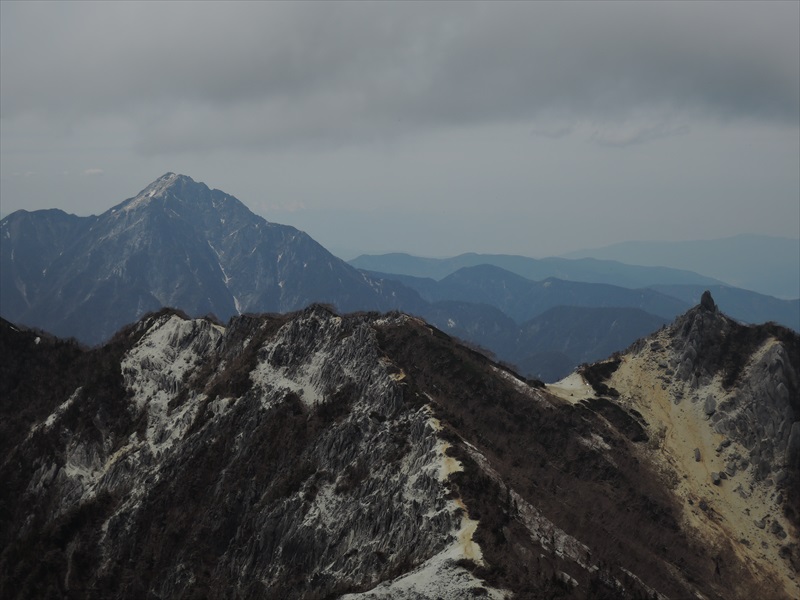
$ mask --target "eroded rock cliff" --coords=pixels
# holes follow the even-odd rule
[[[91,350],[2,323],[2,454],[0,505],[0,597],[201,598],[428,598],[501,597],[636,598],[669,597],[744,598],[766,580],[729,540],[687,518],[686,501],[703,511],[701,518],[726,514],[709,495],[665,476],[664,463],[652,458],[655,451],[671,456],[686,445],[667,443],[652,415],[641,407],[621,380],[658,343],[667,355],[646,359],[673,361],[672,371],[704,354],[690,334],[649,339],[619,364],[605,390],[622,389],[620,396],[575,403],[554,396],[538,382],[528,382],[417,319],[400,314],[340,316],[320,305],[287,316],[237,316],[227,326],[164,309],[125,329],[106,346]],[[782,490],[793,475],[796,417],[773,410],[749,410],[741,399],[747,394],[770,394],[776,406],[796,391],[791,351],[774,343],[741,367],[727,389],[729,370],[718,376],[697,366],[681,386],[682,402],[666,404],[696,408],[718,446],[698,448],[704,466],[714,452],[737,467],[715,491],[742,480],[742,500],[761,489]],[[792,515],[762,519],[766,533],[781,526],[785,539],[774,543],[776,560],[788,561],[781,549],[797,541]],[[721,381],[713,402],[708,401],[708,382]],[[773,445],[763,440],[771,432],[784,437]],[[649,389],[641,367],[636,385]],[[679,320],[672,328],[700,330]],[[785,493],[770,506],[787,507]],[[721,389],[736,390],[737,405]]]

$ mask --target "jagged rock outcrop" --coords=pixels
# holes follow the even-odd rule
[[[797,438],[800,421],[800,337],[792,331],[772,324],[745,327],[722,314],[707,291],[698,305],[669,326],[633,345],[614,362],[588,367],[583,374],[599,393],[607,395],[619,406],[633,413],[648,431],[651,450],[641,453],[673,486],[682,503],[682,521],[705,536],[709,544],[727,544],[755,570],[761,570],[773,579],[767,585],[774,597],[793,597],[800,593],[800,547],[797,540],[800,521],[800,448]],[[563,383],[553,389],[565,390]]]
[[[606,397],[575,403],[563,401],[412,316],[370,313],[342,316],[318,305],[288,316],[237,316],[227,326],[164,309],[119,332],[107,345],[90,350],[2,322],[0,358],[6,376],[0,381],[0,475],[5,483],[0,492],[0,597],[55,597],[428,598],[666,598],[670,597],[747,598],[772,578],[771,572],[755,572],[724,535],[716,539],[684,518],[684,497],[652,458],[662,439],[645,409],[638,412],[612,377]],[[797,542],[792,521],[753,513],[752,519],[763,519],[763,532],[784,546]],[[699,444],[683,446],[693,465],[704,466],[716,450]],[[704,495],[696,504],[709,514],[724,514],[714,498]],[[684,351],[662,339],[671,356]],[[721,491],[741,476],[721,480]],[[613,376],[629,368],[622,358]],[[789,432],[784,452],[796,443]]]
[[[700,308],[706,311],[711,312],[717,312],[717,307],[711,295],[710,291],[706,290],[701,296],[700,304]]]
[[[784,466],[796,460],[789,451],[792,426],[800,419],[800,382],[798,378],[798,364],[800,353],[797,334],[776,326],[743,326],[719,313],[710,294],[706,293],[699,307],[679,319],[671,329],[671,355],[666,360],[675,370],[675,376],[671,383],[673,389],[689,383],[688,390],[679,390],[679,401],[685,394],[694,402],[703,399],[703,410],[714,432],[744,448],[747,454],[745,459],[728,445],[725,455],[744,466],[748,463],[753,465],[752,473],[757,482],[771,475],[784,479]]]

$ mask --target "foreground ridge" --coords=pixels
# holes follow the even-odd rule
[[[797,337],[779,327],[767,332],[737,325],[716,311],[705,302],[615,360],[613,368],[587,367],[582,376],[595,387],[549,386],[525,380],[418,319],[398,313],[340,315],[320,304],[290,315],[237,316],[226,326],[164,308],[123,329],[105,346],[91,350],[3,322],[0,363],[15,376],[2,378],[3,518],[0,530],[0,594],[4,597],[195,597],[369,598],[468,597],[662,598],[678,597],[747,598],[766,585],[779,597],[792,597],[796,580],[797,519],[785,510],[793,500],[787,487],[797,475],[795,437],[799,413],[789,400],[797,385]],[[742,394],[764,392],[783,413],[774,446],[760,437],[775,418],[739,419],[721,398],[717,408],[724,418],[695,421],[696,427],[725,429],[730,443],[719,452],[726,457],[757,438],[758,462],[716,485],[681,480],[683,461],[683,430],[655,420],[663,406],[649,378],[662,375],[665,405],[705,410],[706,403],[686,395],[717,380]],[[724,493],[734,480],[750,498],[770,498],[770,514],[746,545],[735,538],[728,516],[751,505],[733,505]],[[734,359],[714,335],[733,336]],[[667,352],[665,368],[654,362],[659,347]],[[703,351],[708,342],[719,348],[716,358]],[[759,541],[769,543],[760,559]]]

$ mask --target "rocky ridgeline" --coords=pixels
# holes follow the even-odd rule
[[[132,344],[120,360],[125,399],[124,423],[105,426],[104,398],[92,397],[78,389],[54,415],[30,430],[29,443],[54,443],[52,455],[35,457],[23,497],[42,508],[16,530],[17,545],[47,535],[42,520],[68,529],[78,518],[95,520],[95,526],[73,537],[58,589],[77,595],[90,582],[95,589],[115,588],[117,597],[138,597],[147,590],[161,597],[184,597],[193,590],[250,597],[327,597],[337,592],[365,589],[421,564],[452,546],[467,516],[450,495],[442,443],[437,436],[435,422],[423,402],[404,397],[402,378],[378,352],[373,330],[364,320],[341,318],[318,306],[293,319],[255,319],[243,330],[235,321],[228,331],[212,323],[162,311],[128,332]],[[482,584],[454,561],[464,557],[452,552],[449,560],[435,571],[440,578],[459,580],[459,584],[440,591],[442,596],[456,598]],[[31,591],[36,584],[23,578],[18,589]],[[77,405],[84,419],[70,418]],[[70,565],[80,559],[81,569]]]
[[[390,598],[541,597],[633,599],[659,597],[749,598],[760,580],[740,564],[737,555],[697,537],[681,523],[675,494],[639,456],[654,447],[639,413],[628,412],[607,398],[572,404],[562,401],[418,319],[399,314],[339,315],[319,304],[290,315],[238,316],[226,326],[163,309],[124,329],[103,347],[88,350],[3,323],[0,440],[3,449],[0,536],[0,597],[93,597]],[[793,416],[775,409],[797,390],[790,373],[796,350],[782,344],[734,340],[733,346],[761,349],[743,362],[725,357],[725,343],[740,330],[704,305],[638,349],[650,352],[681,378],[663,375],[663,385],[682,392],[674,398],[704,411],[705,424],[727,432],[719,452],[740,452],[735,467],[784,489],[793,476]],[[749,408],[743,399],[767,394],[773,399],[766,409]],[[715,335],[718,356],[711,355],[704,338]],[[783,436],[781,444],[767,449],[769,432]],[[757,455],[743,453],[752,438]]]

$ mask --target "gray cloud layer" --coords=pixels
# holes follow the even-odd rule
[[[512,3],[390,2],[0,2],[0,215],[16,210],[56,207],[80,214],[101,213],[167,171],[181,172],[233,194],[268,219],[301,227],[327,246],[350,253],[404,250],[433,256],[475,251],[544,255],[631,239],[703,239],[743,233],[800,236],[800,31],[800,2],[516,2]]]
[[[50,128],[69,130],[101,117],[121,120],[130,126],[140,153],[305,145],[336,145],[404,136],[431,129],[519,121],[543,122],[542,131],[555,131],[547,120],[625,123],[632,118],[646,121],[637,132],[626,130],[593,136],[601,144],[624,145],[682,132],[671,120],[684,115],[732,119],[763,119],[797,125],[800,90],[799,2],[757,3],[401,3],[2,3],[1,112],[6,125],[21,119],[45,120]]]

